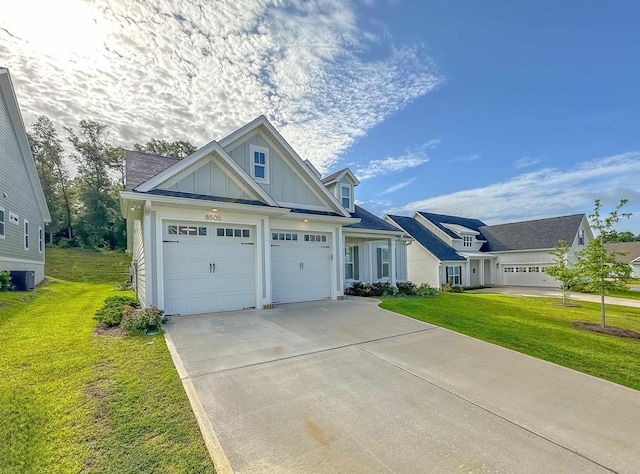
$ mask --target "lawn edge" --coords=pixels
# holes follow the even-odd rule
[[[171,338],[169,332],[165,327],[164,337],[167,347],[179,376],[186,394],[188,398],[206,447],[213,462],[216,473],[223,474],[233,474],[233,470],[227,457],[223,450],[212,424],[200,399],[197,394],[191,378],[188,374]]]

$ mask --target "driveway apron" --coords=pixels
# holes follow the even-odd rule
[[[234,472],[530,472],[638,472],[640,455],[640,393],[633,390],[378,308],[376,300],[353,298],[343,301],[328,301],[283,305],[271,310],[258,310],[174,318],[167,329],[183,379],[195,388],[195,393]]]

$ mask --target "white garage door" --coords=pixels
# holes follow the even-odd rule
[[[320,300],[331,296],[330,286],[331,276],[330,243],[328,234],[284,231],[273,230],[271,244],[272,264],[272,299],[274,303],[281,303]]]
[[[241,309],[255,306],[255,241],[254,230],[248,227],[174,223],[164,223],[163,246],[164,310],[166,314],[193,314]]]
[[[545,267],[538,265],[505,265],[502,267],[503,275],[503,285],[524,286],[557,287],[557,282],[543,271]]]

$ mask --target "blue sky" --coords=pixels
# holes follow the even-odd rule
[[[54,5],[44,0],[25,0],[0,10],[0,65],[10,68],[26,122],[44,112],[62,128],[89,117],[110,124],[114,141],[126,145],[151,138],[186,139],[198,145],[223,136],[262,113],[272,120],[292,146],[326,173],[348,166],[363,180],[355,195],[363,206],[379,214],[389,211],[406,215],[417,209],[476,217],[491,223],[591,211],[595,197],[609,206],[626,197],[635,216],[618,227],[640,234],[640,30],[635,23],[640,16],[638,2],[385,1],[219,0],[215,2],[158,0],[141,2],[61,0]]]

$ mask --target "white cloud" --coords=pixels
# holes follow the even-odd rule
[[[514,168],[519,169],[532,166],[541,162],[541,158],[525,157],[514,162]]]
[[[451,162],[469,162],[477,160],[482,157],[481,156],[480,154],[473,154],[473,155],[457,157],[450,160],[448,161]]]
[[[379,194],[386,194],[394,192],[399,190],[408,186],[416,180],[416,178],[415,177],[405,181],[401,182],[394,185],[393,185],[381,193]]]
[[[601,198],[606,205],[613,205],[621,198],[628,198],[631,206],[640,207],[640,187],[638,179],[640,175],[640,152],[628,152],[613,156],[582,163],[572,169],[564,170],[553,168],[546,168],[539,171],[518,175],[512,179],[481,188],[471,189],[409,203],[404,206],[391,210],[391,212],[410,213],[417,210],[479,218],[489,223],[494,223],[570,213],[589,212],[592,208],[594,199]]]
[[[355,173],[360,181],[386,175],[393,174],[408,168],[416,167],[425,163],[429,160],[428,151],[440,143],[441,139],[433,139],[428,142],[416,147],[406,149],[403,155],[395,157],[387,157],[383,159],[369,161],[366,165],[357,169]]]
[[[10,69],[27,125],[33,122],[36,114],[48,114],[61,130],[63,126],[75,126],[80,118],[92,118],[111,125],[116,138],[123,144],[157,138],[173,140],[186,139],[200,145],[222,137],[261,114],[266,115],[302,157],[309,159],[324,172],[346,148],[387,116],[436,87],[442,81],[421,45],[394,45],[392,39],[359,25],[357,5],[350,1],[310,2],[303,0],[162,0],[152,1],[96,0],[90,4],[79,0],[62,0],[47,10],[50,0],[21,0],[0,9],[0,63]],[[48,12],[37,28],[25,21],[44,8]],[[364,53],[377,59],[362,59]]]

